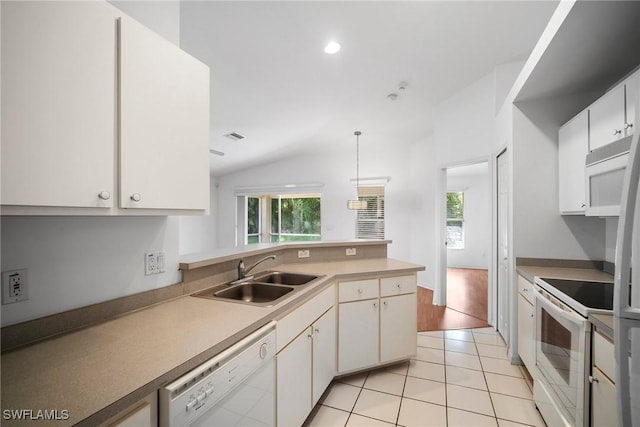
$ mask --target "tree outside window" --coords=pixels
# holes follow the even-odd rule
[[[260,197],[247,197],[247,243],[259,243],[262,241],[261,234],[261,214]]]
[[[271,199],[271,242],[300,241],[309,241],[320,240],[321,224],[320,216],[321,212],[320,205],[320,197],[296,196],[280,196]]]
[[[264,195],[246,196],[246,229],[245,240],[247,244],[267,242],[310,241],[321,240],[321,200],[319,194],[302,194],[300,195]]]
[[[447,192],[447,245],[448,249],[464,249],[464,192]]]

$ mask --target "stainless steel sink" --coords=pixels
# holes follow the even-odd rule
[[[272,302],[294,290],[294,288],[289,286],[281,286],[252,282],[247,282],[234,285],[218,291],[213,294],[215,297],[220,298],[256,303],[265,303]]]
[[[306,284],[318,278],[318,276],[312,275],[295,273],[277,272],[267,272],[266,274],[262,274],[257,276],[253,279],[255,282],[266,283],[280,284],[297,286]]]
[[[275,271],[261,273],[254,277],[247,278],[243,280],[232,281],[194,294],[192,296],[203,298],[248,304],[253,305],[269,307],[280,301],[280,299],[291,295],[297,291],[304,289],[306,284],[309,284],[321,276],[295,273],[290,273]]]

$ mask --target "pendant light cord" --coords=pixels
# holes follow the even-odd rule
[[[356,198],[358,201],[360,196],[359,193],[359,137],[362,133],[359,131],[355,131],[354,134],[357,138],[356,142],[357,164],[357,170],[356,183],[357,193]]]

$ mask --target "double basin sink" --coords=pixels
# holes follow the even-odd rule
[[[193,294],[193,296],[210,299],[236,302],[268,307],[273,305],[285,296],[289,296],[295,291],[303,289],[304,287],[320,277],[315,275],[269,271],[247,278],[230,282]]]

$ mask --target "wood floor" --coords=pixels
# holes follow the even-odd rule
[[[487,270],[473,269],[457,269],[449,268],[447,277],[448,285],[447,300],[448,306],[436,306],[432,305],[433,291],[418,286],[418,331],[426,331],[456,329],[479,328],[489,326],[487,322]]]

